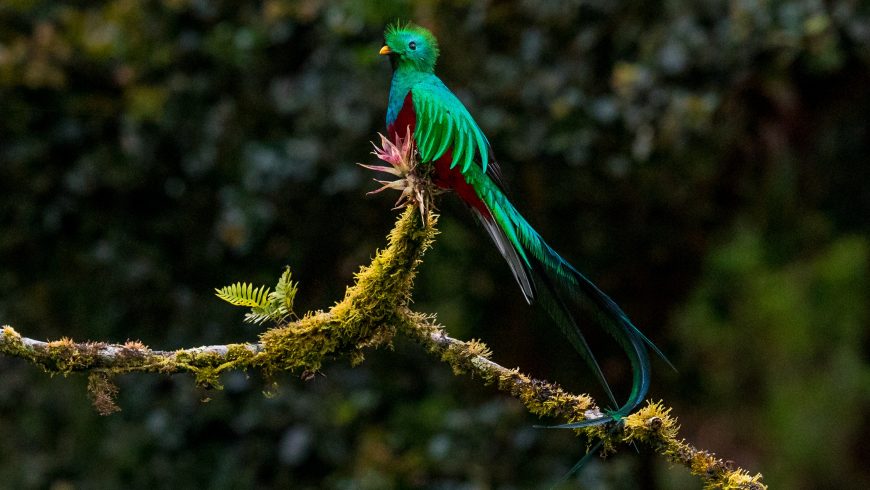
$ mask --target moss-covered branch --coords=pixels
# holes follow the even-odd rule
[[[491,384],[521,401],[532,414],[554,417],[570,422],[603,416],[593,399],[588,396],[568,393],[557,384],[532,378],[514,369],[508,369],[491,360],[489,349],[479,341],[460,341],[449,336],[429,317],[408,311],[402,332],[412,337],[450,365],[456,374],[468,373],[483,380],[484,384]],[[662,403],[649,402],[646,406],[626,418],[622,427],[609,427],[600,426],[578,430],[590,438],[603,441],[604,453],[615,451],[617,446],[633,442],[648,446],[672,463],[683,465],[705,482],[705,488],[746,489],[758,490],[767,488],[762,482],[762,474],[751,475],[731,462],[720,459],[710,452],[698,449],[678,437],[678,425],[669,408]]]
[[[112,344],[100,342],[76,342],[66,337],[49,343],[23,337],[10,326],[4,326],[0,332],[0,353],[26,359],[52,374],[69,374],[74,372],[97,371],[108,377],[130,372],[193,373],[201,386],[219,388],[219,374],[230,369],[257,369],[267,376],[279,371],[300,371],[307,374],[318,371],[326,359],[349,356],[354,363],[362,362],[364,349],[389,343],[395,333],[399,313],[409,302],[416,267],[436,232],[434,226],[424,227],[414,209],[409,207],[399,220],[390,235],[388,248],[378,252],[370,265],[362,268],[356,275],[356,284],[347,290],[345,298],[328,311],[310,312],[298,320],[269,329],[260,336],[259,342],[188,348],[171,351],[153,350],[139,342]]]
[[[25,359],[52,374],[90,373],[88,387],[96,407],[102,414],[119,410],[113,399],[118,389],[112,382],[112,377],[130,372],[192,373],[201,386],[220,388],[219,375],[224,371],[235,369],[260,371],[266,376],[285,371],[309,374],[318,371],[326,360],[349,357],[352,363],[362,362],[365,349],[390,343],[396,333],[411,337],[452,368],[456,374],[468,373],[518,399],[532,413],[573,422],[602,415],[590,396],[568,393],[556,384],[531,378],[515,369],[508,369],[490,360],[490,350],[480,341],[462,341],[449,337],[433,318],[410,310],[409,305],[416,268],[435,235],[436,215],[429,214],[426,225],[412,206],[408,206],[389,236],[389,247],[378,252],[370,265],[362,268],[342,301],[327,311],[310,312],[298,320],[281,324],[264,332],[258,342],[198,347],[169,351],[153,350],[138,342],[111,344],[96,342],[76,342],[66,338],[46,343],[24,337],[7,325],[0,330],[0,353]],[[647,445],[671,462],[685,466],[694,474],[700,476],[709,488],[764,489],[760,474],[755,476],[677,438],[678,428],[669,408],[660,403],[650,403],[617,426],[589,428],[577,431],[604,442],[604,452],[611,452],[630,442]]]

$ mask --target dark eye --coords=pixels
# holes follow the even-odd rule
[[[416,50],[416,43],[414,41],[410,41],[408,45],[409,49],[414,50]]]

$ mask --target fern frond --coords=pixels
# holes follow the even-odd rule
[[[258,325],[270,320],[272,321],[279,322],[285,317],[276,312],[259,309],[252,309],[252,311],[245,314],[244,321],[247,323]]]
[[[263,286],[256,288],[250,283],[239,282],[219,289],[215,289],[217,296],[221,299],[236,306],[241,306],[255,308],[265,308],[269,303],[270,288]]]
[[[258,325],[265,322],[271,318],[269,314],[264,312],[262,313],[256,313],[252,311],[245,314],[244,318],[244,322],[253,324]]]
[[[254,289],[253,284],[240,282],[215,290],[218,297],[232,305],[250,307],[251,311],[245,315],[244,321],[248,323],[259,324],[269,321],[280,322],[293,314],[293,306],[299,283],[292,282],[290,269],[288,265],[279,279],[274,291],[264,285]]]
[[[291,279],[290,267],[285,267],[285,269],[276,285],[275,290],[269,293],[266,300],[268,303],[262,306],[253,307],[250,313],[246,314],[245,321],[249,323],[260,324],[268,320],[276,322],[281,322],[292,314],[294,301],[298,286],[298,283],[294,283]]]
[[[292,313],[296,294],[298,289],[298,282],[294,283],[291,279],[291,274],[290,267],[286,266],[284,271],[275,287],[275,291],[269,294],[270,302],[277,302],[286,313]]]

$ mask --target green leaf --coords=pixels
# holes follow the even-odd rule
[[[250,307],[251,311],[245,315],[244,320],[249,323],[260,324],[268,321],[281,322],[293,313],[293,307],[298,284],[292,281],[290,268],[286,267],[278,281],[274,291],[264,285],[254,289],[253,284],[240,282],[215,290],[218,297],[234,305]]]
[[[279,303],[281,308],[285,309],[287,313],[292,313],[295,298],[298,288],[298,283],[293,283],[289,265],[287,266],[281,276],[276,286],[275,291],[269,294],[270,301],[273,301]]]
[[[265,308],[269,303],[268,297],[271,289],[263,285],[255,289],[251,283],[238,282],[220,289],[215,289],[217,296],[221,299],[236,306],[243,306],[255,308]]]

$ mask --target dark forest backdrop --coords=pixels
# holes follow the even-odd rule
[[[862,1],[736,1],[410,2],[316,1],[209,2],[194,0],[79,2],[4,0],[0,5],[0,320],[35,338],[140,339],[155,349],[254,340],[259,329],[242,323],[240,311],[215,299],[212,289],[241,279],[272,284],[286,264],[300,282],[297,310],[325,308],[341,297],[357,266],[367,263],[394,221],[393,196],[365,197],[376,186],[355,162],[372,162],[370,143],[382,129],[390,74],[389,62],[377,55],[385,24],[401,17],[431,28],[442,43],[438,72],[467,105],[491,140],[517,206],[553,245],[609,292],[670,357],[678,373],[656,361],[651,397],[673,405],[688,440],[764,475],[773,488],[864,487],[868,486],[870,262],[870,6]],[[310,382],[283,376],[275,389],[258,377],[229,373],[223,392],[199,392],[190,378],[137,375],[119,379],[121,413],[102,418],[89,406],[84,377],[50,378],[21,360],[0,358],[0,486],[12,488],[233,488],[261,486],[304,488],[524,488],[554,483],[584,452],[584,441],[564,432],[538,431],[517,402],[450,371],[407,341],[374,353],[357,369],[338,361]],[[460,204],[447,196],[440,201],[442,231],[418,278],[414,307],[436,314],[455,337],[484,339],[500,362],[603,398],[584,366],[540,310],[527,307],[500,257]],[[700,483],[648,452],[624,448],[618,456],[589,467],[580,478],[595,488],[699,488]],[[603,338],[591,336],[618,391],[626,389],[627,361]]]

